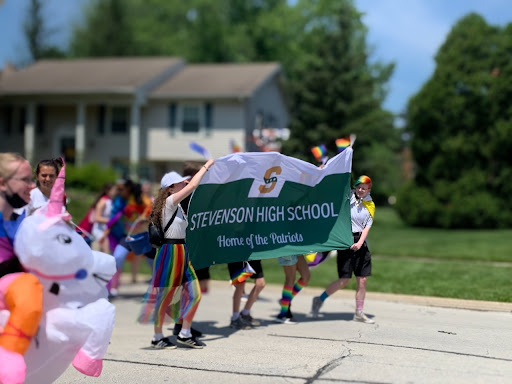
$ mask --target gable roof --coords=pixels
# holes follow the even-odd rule
[[[256,89],[281,71],[281,66],[277,63],[272,63],[220,64],[187,64],[184,68],[151,92],[149,98],[202,98],[206,97],[215,98],[241,98],[251,96]]]
[[[141,86],[174,67],[177,69],[184,64],[180,58],[168,57],[138,58],[98,58],[63,60],[40,60],[27,68],[3,77],[0,83],[0,94],[22,95],[27,94],[78,94],[111,92],[116,93],[132,93]]]

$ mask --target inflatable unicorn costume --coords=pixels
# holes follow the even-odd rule
[[[43,312],[38,333],[33,339],[24,357],[0,354],[0,383],[8,384],[15,383],[50,383],[56,380],[68,367],[71,362],[78,371],[90,376],[99,376],[102,369],[102,360],[108,346],[114,324],[115,308],[107,299],[106,285],[116,271],[115,261],[113,257],[107,254],[91,250],[84,240],[69,223],[70,215],[63,210],[65,166],[63,167],[53,188],[48,206],[23,220],[15,237],[14,247],[15,252],[24,268],[38,277],[43,287]]]

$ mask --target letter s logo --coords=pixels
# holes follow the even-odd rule
[[[272,191],[274,189],[277,182],[277,178],[276,176],[272,176],[273,172],[276,175],[280,175],[282,171],[281,167],[277,166],[269,168],[265,173],[264,178],[265,185],[260,185],[259,188],[260,193],[268,193]]]

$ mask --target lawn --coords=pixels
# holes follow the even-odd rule
[[[487,230],[483,231],[412,228],[405,226],[391,208],[382,208],[377,210],[375,223],[369,235],[369,243],[373,256],[373,274],[368,281],[368,291],[406,294],[508,302],[512,302],[512,286],[511,282],[512,264],[512,230]],[[330,259],[312,270],[311,286],[324,287],[337,278],[335,259]],[[69,191],[70,202],[68,208],[72,214],[75,222],[79,222],[89,207],[94,197],[77,191]],[[263,260],[264,275],[268,284],[283,284],[283,271],[275,259]],[[228,280],[228,274],[226,265],[211,266],[212,278],[218,280]],[[149,273],[149,268],[142,262],[143,273]],[[348,289],[354,289],[354,282],[352,282]]]

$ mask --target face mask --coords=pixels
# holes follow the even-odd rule
[[[21,196],[17,193],[13,194],[10,195],[6,194],[5,193],[5,198],[9,205],[15,209],[21,208],[28,204],[27,203],[23,198],[19,197]]]

